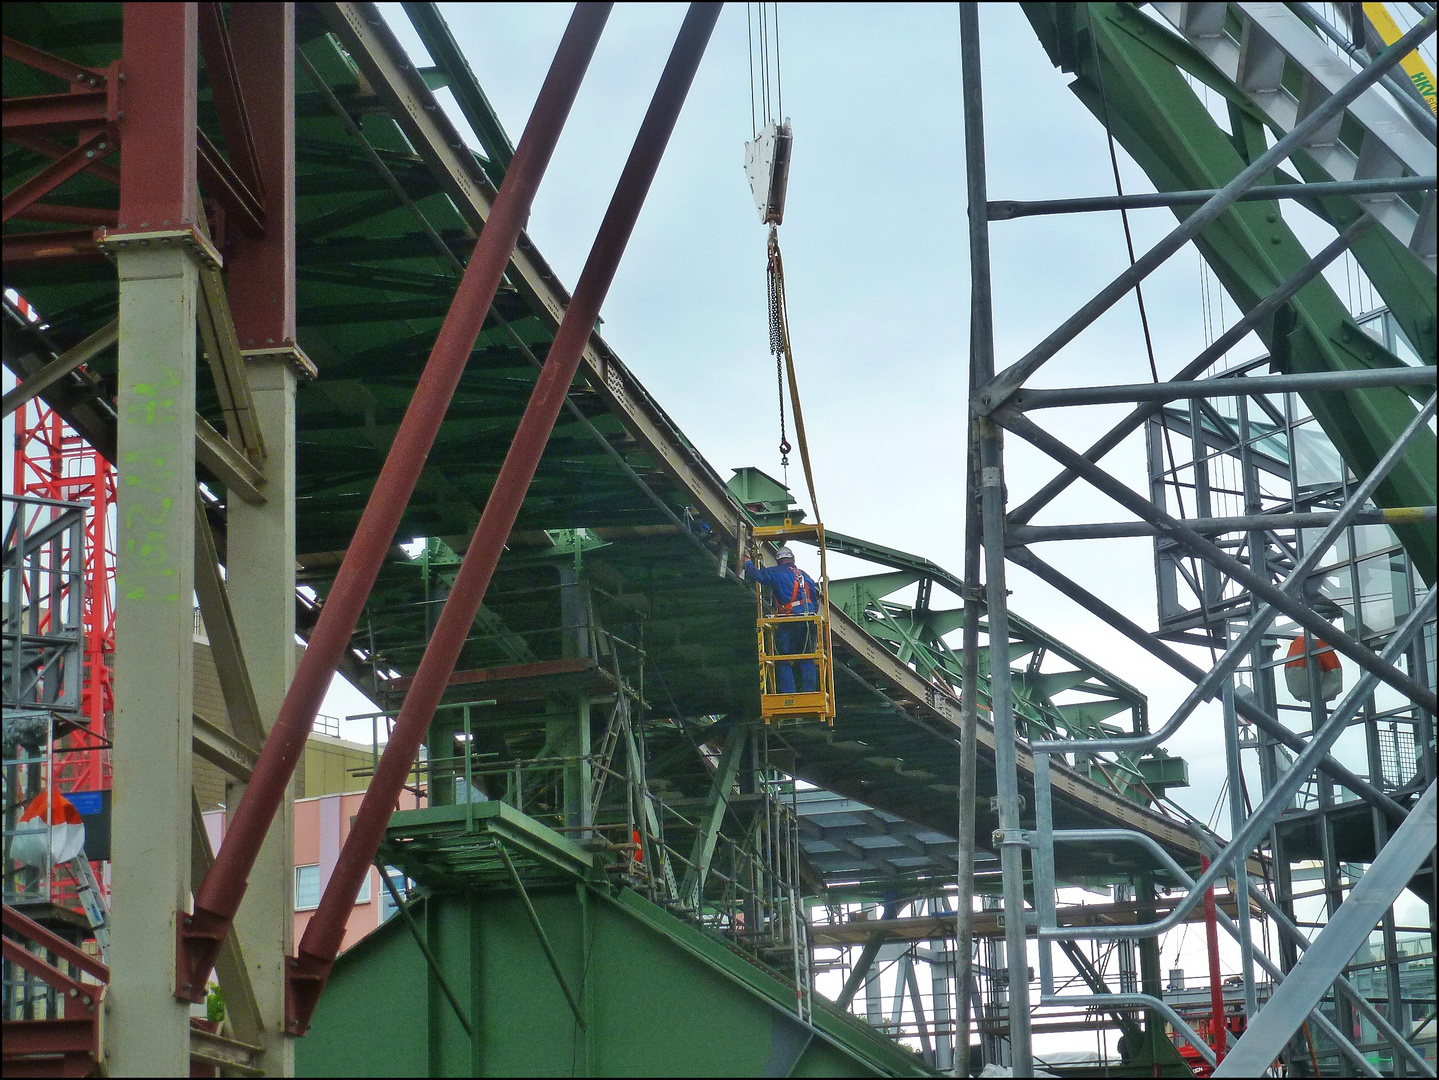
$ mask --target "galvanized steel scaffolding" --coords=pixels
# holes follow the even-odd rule
[[[1379,1070],[1320,1007],[1330,995],[1363,1014],[1392,1049],[1394,1069],[1434,1074],[1402,1028],[1395,990],[1383,1014],[1340,973],[1379,922],[1393,941],[1392,904],[1426,862],[1432,891],[1435,799],[1432,741],[1435,679],[1421,635],[1434,621],[1434,413],[1432,145],[1418,171],[1392,152],[1382,169],[1337,176],[1327,146],[1345,121],[1360,127],[1366,147],[1395,108],[1373,87],[1435,29],[1434,11],[1355,70],[1311,49],[1311,27],[1282,5],[1159,5],[1214,66],[1194,60],[1159,22],[1125,5],[1031,5],[1030,17],[1057,63],[1081,75],[1074,89],[1149,172],[1161,194],[1034,204],[991,203],[987,189],[978,5],[962,4],[961,34],[972,285],[970,434],[966,483],[966,573],[972,583],[984,559],[996,737],[1013,750],[1015,730],[1006,658],[1007,562],[1033,573],[1196,684],[1168,722],[1136,738],[1033,741],[1034,830],[1023,829],[1019,771],[1012,752],[998,756],[998,844],[1003,866],[1011,1053],[1015,1076],[1032,1072],[1027,925],[1038,935],[1039,1006],[1082,1005],[1108,1010],[1144,1010],[1167,1021],[1219,1075],[1254,1075],[1269,1069],[1308,1018],[1353,1069],[1374,1076]],[[1307,399],[1356,477],[1329,499],[1334,513],[1303,512],[1296,492],[1285,506],[1264,507],[1253,476],[1245,476],[1242,516],[1184,521],[1170,515],[1162,494],[1179,481],[1172,456],[1166,473],[1155,433],[1152,498],[1139,494],[1099,466],[1099,459],[1171,402],[1188,401],[1196,450],[1192,484],[1198,492],[1209,448],[1197,418],[1208,399],[1231,397],[1241,447],[1252,445],[1245,402],[1257,411],[1268,393]],[[1232,837],[1195,879],[1151,841],[1127,830],[1057,830],[1052,826],[1051,761],[1057,755],[1158,747],[1204,702],[1222,699]],[[996,372],[988,222],[1033,213],[1197,205],[1166,238],[1131,265],[1026,355]],[[1240,941],[1247,1026],[1235,1045],[1207,1044],[1150,984],[1137,993],[1056,994],[1051,946],[1055,941],[1149,939],[1178,924],[1224,874],[1275,923],[1284,942],[1283,971],[1255,948],[1248,903],[1218,921]],[[1025,384],[1042,366],[1188,242],[1194,241],[1246,314],[1170,381],[1144,385],[1031,391]],[[1336,886],[1327,924],[1311,942],[1249,876],[1257,846],[1274,847],[1274,823],[1315,770],[1370,805],[1377,837],[1368,870],[1346,894]],[[1204,631],[1226,650],[1205,668],[1069,577],[1030,551],[1034,542],[1149,534],[1187,560]],[[1306,586],[1328,548],[1361,520],[1394,526],[1427,590],[1391,632],[1347,634]],[[1077,842],[1139,845],[1183,895],[1164,918],[1122,927],[1060,927],[1056,918],[1054,857],[1063,845]],[[1423,362],[1415,369],[1378,350],[1351,350],[1344,363],[1293,332],[1313,321],[1323,267],[1352,248],[1402,322],[1412,313],[1401,278],[1428,283],[1429,333],[1419,317],[1407,323]],[[1239,234],[1232,210],[1240,200],[1374,195],[1384,190],[1399,207],[1384,223],[1385,256],[1402,267],[1384,278],[1374,250],[1355,247],[1374,223],[1367,206],[1324,210],[1340,237],[1311,259],[1296,244],[1280,259],[1252,261],[1247,281],[1224,260],[1244,242],[1215,236],[1217,225]],[[1167,69],[1169,95],[1148,130],[1110,111],[1103,79],[1148,105],[1166,88],[1151,74],[1172,63],[1231,93],[1237,137],[1247,94],[1264,98],[1275,138],[1266,142],[1262,115],[1249,133],[1253,151],[1206,161],[1211,190],[1186,190],[1184,150],[1163,150],[1171,130],[1193,135],[1205,121],[1183,116],[1178,71]],[[1305,660],[1328,644],[1363,670],[1358,682],[1331,711],[1314,700],[1311,731],[1298,735],[1276,717],[1274,696],[1263,693],[1264,642],[1281,613],[1304,643]],[[1386,790],[1382,774],[1362,778],[1329,756],[1335,741],[1381,683],[1400,692],[1420,743],[1420,784]],[[1084,453],[1072,449],[1028,416],[1029,410],[1102,402],[1134,405],[1134,412]],[[1066,487],[1080,479],[1130,511],[1136,523],[1035,527],[1030,519]],[[1063,472],[1013,510],[1007,507],[1005,434],[1019,436],[1061,465]],[[1294,752],[1287,769],[1266,769],[1264,798],[1245,816],[1240,721]],[[1270,346],[1274,376],[1195,380],[1253,330]],[[1309,528],[1282,566],[1262,530]],[[1255,189],[1292,155],[1307,184]],[[1255,965],[1280,985],[1265,1004],[1257,1003]],[[964,963],[972,946],[970,927],[961,920],[957,952]],[[1147,60],[1125,50],[1146,31],[1152,34]],[[1286,95],[1291,99],[1286,123],[1274,120],[1273,100]],[[1293,242],[1280,225],[1269,230],[1276,248]],[[977,643],[977,617],[967,629],[966,658]],[[1400,388],[1412,388],[1426,404],[1416,410]],[[1270,227],[1280,221],[1277,201],[1264,209]],[[1026,908],[1027,858],[1035,905]],[[1411,117],[1384,130],[1417,130]],[[1245,685],[1234,676],[1244,663],[1252,668]],[[1180,642],[1191,627],[1167,627]],[[1397,192],[1418,192],[1412,207]]]

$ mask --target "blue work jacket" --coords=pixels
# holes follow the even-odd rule
[[[812,615],[818,613],[818,606],[821,595],[819,587],[809,575],[795,565],[780,564],[772,567],[756,567],[751,560],[746,560],[744,567],[746,581],[760,582],[771,590],[778,614]]]

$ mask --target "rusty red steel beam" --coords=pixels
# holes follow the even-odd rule
[[[3,37],[3,55],[14,62],[47,73],[73,85],[68,93],[25,96],[6,99],[0,123],[7,139],[25,145],[24,136],[38,137],[47,133],[80,132],[82,141],[93,135],[98,127],[115,128],[120,119],[120,84],[118,63],[112,63],[103,69],[90,68],[64,59],[8,37]],[[61,148],[60,154],[44,152],[53,158],[62,157],[70,148]]]
[[[4,139],[53,159],[60,159],[72,149],[41,135],[23,132],[8,132],[4,134]],[[119,168],[96,160],[88,163],[85,168],[93,175],[117,185],[121,182]]]
[[[265,219],[265,234],[258,238],[239,233],[226,256],[230,309],[242,349],[287,347],[295,344],[296,306],[295,241],[295,48],[294,5],[277,3],[231,4],[229,38],[239,89],[245,96],[247,121],[256,146],[256,159]]]
[[[105,257],[98,247],[93,229],[75,229],[71,230],[49,230],[26,233],[8,233],[3,238],[3,266],[10,269],[46,267],[105,261]]]
[[[347,647],[480,331],[609,14],[611,4],[578,4],[559,46],[515,156],[470,259],[415,392],[309,640],[307,648],[216,858],[195,896],[193,915],[180,914],[176,996],[193,1001],[201,993],[244,894],[248,875],[287,788],[337,664]],[[195,989],[190,994],[181,989],[188,980]]]
[[[4,1021],[3,1072],[4,1077],[74,1077],[78,1078],[96,1075],[96,1064],[99,1058],[98,1018],[90,1016],[72,1019],[18,1020]]]
[[[118,211],[110,209],[87,207],[50,203],[32,203],[13,215],[16,220],[20,220],[114,228],[118,223]]]
[[[203,131],[196,130],[197,157],[196,166],[198,180],[209,194],[218,200],[246,231],[257,237],[265,232],[265,210],[261,198],[219,151]]]
[[[9,221],[39,199],[114,150],[116,140],[113,132],[107,128],[86,138],[82,138],[76,147],[42,168],[3,197],[3,221]]]
[[[103,89],[108,81],[109,72],[98,69],[92,69],[49,53],[4,35],[2,41],[4,57],[28,67],[45,72],[63,80],[94,89]]]
[[[242,183],[253,193],[257,205],[263,206],[264,186],[258,162],[258,153],[240,80],[230,32],[224,20],[219,3],[208,2],[199,4],[198,45],[205,64],[213,100],[230,163]],[[232,5],[232,21],[238,5]]]
[[[3,926],[19,937],[31,941],[103,983],[108,983],[111,971],[107,965],[7,904],[3,908]]]
[[[3,118],[0,122],[8,139],[10,132],[29,132],[39,134],[71,132],[83,127],[99,127],[118,119],[109,115],[110,93],[105,89],[68,93],[7,98],[4,103]]]
[[[86,1015],[92,1014],[99,988],[89,987],[68,975],[10,938],[3,938],[3,956],[6,961],[19,967],[55,990],[66,1003],[67,1010],[72,1005]]]
[[[201,208],[196,183],[196,131],[197,7],[196,3],[128,2],[123,7],[123,64],[125,75],[125,119],[119,123],[122,144],[119,231],[179,230],[197,225]]]
[[[347,919],[381,842],[393,808],[458,659],[569,389],[718,17],[721,3],[692,3],[688,11],[554,341],[390,737],[314,915],[308,923],[291,970],[287,1024],[293,1033],[303,1033],[341,945]]]
[[[103,163],[102,158],[113,154],[120,146],[113,129],[107,129],[104,146],[96,145],[93,137],[80,147],[70,148],[29,131],[6,132],[5,139],[54,159],[54,164],[4,198],[7,209],[5,220],[17,215],[7,211],[12,201],[22,205],[22,188],[45,177],[59,174],[59,180],[47,187],[41,187],[30,197],[38,198],[62,181],[81,171],[88,171],[100,178],[117,184],[121,184],[121,170]],[[261,194],[248,184],[201,130],[196,129],[196,165],[197,177],[206,190],[232,214],[245,232],[254,237],[264,235],[266,211]],[[26,214],[28,219],[72,221],[76,218],[44,218]],[[60,176],[57,168],[62,161],[68,171]],[[113,228],[118,220],[107,223]]]

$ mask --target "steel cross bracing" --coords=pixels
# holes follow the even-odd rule
[[[489,208],[481,198],[433,199],[438,191],[485,192],[456,178],[439,147],[457,143],[424,125],[444,123],[434,109],[409,108],[420,95],[403,81],[381,77],[404,69],[396,48],[363,40],[379,23],[366,14],[345,24],[358,36],[349,40],[394,104],[351,100],[359,87],[346,58],[315,21],[301,24],[306,59],[299,72],[300,339],[326,366],[326,378],[299,393],[302,562],[323,592],[335,564],[330,555],[354,527],[354,495],[367,485],[377,458],[362,451],[384,447],[407,391],[403,378],[449,294],[453,258],[434,258],[434,235],[463,255]],[[573,395],[588,416],[556,433],[552,462],[524,511],[514,549],[557,546],[543,525],[608,527],[616,549],[627,528],[671,525],[696,506],[720,555],[736,541],[744,517],[721,483],[596,337],[585,362],[604,399],[583,388]],[[955,701],[852,624],[845,629],[850,673],[862,674],[847,745],[807,749],[815,776],[951,830],[950,803],[930,787],[944,772],[956,710]],[[454,406],[406,526],[407,534],[464,536],[474,521],[460,496],[483,497],[494,450],[508,438],[513,397],[496,409],[497,395],[528,386],[528,362],[517,356],[510,330],[541,346],[568,298],[523,241],[515,259],[514,281],[536,283],[537,294],[503,292],[499,302],[514,321],[484,330],[461,400]],[[109,271],[84,242],[39,250],[27,240],[13,278],[42,306],[56,335],[83,343],[104,332],[117,306]],[[691,565],[697,541],[652,534],[619,559],[592,555],[593,570],[621,594],[638,588],[661,597],[656,607],[682,612],[734,594],[732,586]],[[739,652],[696,666],[686,654],[699,624],[653,618],[652,640],[683,712],[746,708],[739,682],[713,673],[750,664]],[[48,390],[100,445],[114,448],[113,367],[103,361],[52,379],[57,362],[76,353],[35,343],[35,352],[14,358],[25,374],[40,372]],[[397,610],[384,593],[376,595],[356,645],[366,659],[413,671],[424,609]],[[1077,774],[1068,781],[1079,821],[1133,825],[1159,836],[1178,854],[1198,850],[1181,828]],[[510,600],[468,647],[470,665],[490,664],[491,647],[513,660],[515,635],[544,647],[554,629],[543,606]],[[215,491],[264,506],[264,491],[244,455],[227,449],[196,419],[197,451]],[[224,759],[239,780],[249,777],[258,732],[241,741],[196,724],[196,750]],[[373,154],[355,153],[352,130],[308,78],[312,69],[364,116]],[[412,212],[395,194],[391,179],[413,200],[426,200],[428,234],[408,233],[410,218],[385,218],[392,208]],[[96,219],[109,215],[103,178],[71,195]],[[220,592],[201,590],[212,643],[225,619]],[[575,505],[561,496],[577,468],[593,476],[586,503]],[[403,595],[414,576],[397,554],[381,577],[394,579],[389,597]],[[241,678],[233,686],[232,723],[255,716]],[[226,535],[197,529],[198,547],[226,559]],[[201,410],[218,426],[229,416],[218,390],[210,403],[201,387]],[[433,146],[439,171],[408,154],[406,145]],[[98,36],[85,48],[114,50],[102,22],[85,31]],[[213,526],[239,509],[206,501]],[[236,1009],[248,997],[229,981],[222,958],[222,980]],[[665,490],[669,509],[656,507],[645,483]],[[654,564],[674,565],[673,580],[655,579]],[[616,444],[642,471],[614,458]],[[523,592],[525,570],[519,568],[512,588]],[[212,120],[202,92],[202,122]],[[892,875],[904,862],[880,867]]]
[[[1082,73],[1075,90],[1096,116],[1108,109],[1115,138],[1164,190],[1210,189],[1217,193],[1208,205],[1183,213],[1183,225],[985,391],[984,409],[991,411],[1050,356],[1191,236],[1225,289],[1246,313],[1261,314],[1254,328],[1271,348],[1278,371],[1299,373],[1403,366],[1399,359],[1361,330],[1331,290],[1322,286],[1293,293],[1288,304],[1263,312],[1267,295],[1305,270],[1308,256],[1289,231],[1276,204],[1232,203],[1242,189],[1269,180],[1293,153],[1291,165],[1310,181],[1308,141],[1380,76],[1375,69],[1307,112],[1294,128],[1266,150],[1266,116],[1200,54],[1158,22],[1121,4],[1030,10],[1041,41],[1057,64]],[[1434,357],[1434,273],[1383,229],[1368,229],[1344,241],[1426,363]],[[1305,393],[1327,433],[1357,470],[1366,473],[1396,439],[1415,408],[1401,391],[1376,389],[1343,394]],[[1377,493],[1380,506],[1431,506],[1435,485],[1433,460],[1415,451]],[[1304,204],[1341,231],[1363,227],[1367,216],[1352,198],[1320,197]],[[1434,581],[1434,530],[1401,525],[1400,533],[1423,578]],[[1232,135],[1219,126],[1184,79],[1187,74],[1220,93],[1229,109]],[[1012,524],[1025,524],[1057,491],[1053,483],[1011,513]]]
[[[1343,981],[1335,985],[1339,1024],[1314,1011],[1326,1056],[1372,1076],[1376,1068],[1345,1028],[1351,1005],[1375,1023],[1381,1044],[1410,1068],[1433,1075],[1394,1023],[1401,1015],[1392,902],[1404,883],[1433,903],[1432,829],[1395,885],[1360,915],[1337,876],[1335,797],[1344,788],[1364,802],[1377,830],[1371,847],[1348,852],[1359,861],[1393,862],[1390,829],[1404,826],[1408,803],[1432,777],[1434,591],[1406,577],[1393,589],[1395,617],[1375,625],[1354,590],[1347,609],[1302,587],[1356,523],[1395,528],[1416,577],[1432,586],[1434,574],[1433,180],[1408,180],[1432,172],[1432,146],[1416,152],[1410,110],[1396,112],[1373,87],[1435,26],[1432,11],[1394,45],[1347,67],[1286,5],[1171,5],[1188,41],[1127,4],[1032,5],[1026,10],[1052,60],[1079,76],[1071,87],[1160,188],[1187,197],[1063,200],[1018,209],[1045,213],[1169,204],[1183,223],[1023,358],[996,374],[989,295],[989,221],[1018,216],[1011,204],[991,202],[986,188],[977,11],[962,8],[972,274],[972,426],[968,508],[984,522],[967,544],[986,555],[990,626],[1000,625],[1006,561],[1029,569],[1198,684],[1176,715],[1141,738],[1035,742],[1036,832],[1018,830],[1018,784],[1000,776],[1000,845],[1013,853],[1004,867],[1006,924],[1038,923],[1040,1005],[1139,1007],[1167,1021],[1211,1065],[1226,1049],[1211,1025],[1207,1042],[1161,997],[1156,963],[1129,991],[1081,996],[1057,993],[1049,942],[1089,938],[1139,941],[1141,959],[1153,936],[1178,923],[1229,865],[1244,895],[1256,845],[1285,867],[1278,898],[1293,905],[1288,860],[1303,857],[1278,823],[1316,767],[1324,844],[1308,854],[1326,866],[1330,920],[1352,927],[1336,956],[1380,924],[1389,976],[1386,1018]],[[1100,834],[1051,828],[1049,760],[1057,752],[1158,746],[1204,700],[1223,699],[1233,838],[1164,918],[1138,928],[1065,928],[1056,922],[1054,860],[1070,842],[1150,843],[1127,831]],[[1246,316],[1167,384],[1029,391],[1024,383],[1051,357],[1191,239]],[[1026,546],[1040,542],[1153,534],[1160,577],[1160,637],[1041,560]],[[1361,668],[1358,682],[1331,711],[1311,677],[1312,733],[1298,736],[1275,715],[1273,634],[1300,636],[1310,657],[1320,637]],[[1384,344],[1375,350],[1317,273],[1346,248],[1357,258],[1428,370],[1410,368]],[[1326,751],[1361,710],[1370,733],[1402,716],[1417,750],[1403,772],[1386,772],[1375,749],[1366,778],[1327,758]],[[1298,198],[1334,225],[1340,237],[1317,257],[1303,251],[1283,224],[1278,204],[1243,201],[1291,155],[1313,198],[1292,181],[1268,197]],[[1026,409],[1134,402],[1132,416],[1081,455],[1026,417]],[[1049,501],[1077,479],[1096,487],[1139,519],[1138,525],[1031,525]],[[1065,471],[1010,512],[1004,505],[1004,429],[1049,453]],[[1288,942],[1278,966],[1259,953],[1247,908],[1220,920],[1240,941],[1246,1015],[1263,1018],[1255,966],[1279,980],[1298,955]],[[1100,459],[1147,420],[1151,428],[1151,499],[1135,493],[1103,470]],[[1295,413],[1321,428],[1340,466],[1336,481],[1322,491],[1295,475]],[[1029,1068],[1027,952],[1021,936],[1009,946],[1010,1045],[1016,1074]],[[1267,1065],[1328,991],[1329,977],[1263,1025],[1267,1041],[1248,1066]],[[1274,375],[1255,379],[1247,369],[1193,384],[1251,330],[1269,344]],[[1241,802],[1241,719],[1254,725],[1264,753],[1264,799],[1250,814]],[[1009,671],[998,663],[990,681],[997,728],[1017,722]],[[1186,73],[1223,94],[1233,134],[1222,131],[1185,82]],[[1227,646],[1210,671],[1160,640]],[[1407,195],[1332,185],[1356,177],[1391,176]],[[1023,858],[1032,862],[1035,911],[1025,913]],[[1384,683],[1396,710],[1376,713],[1372,691]],[[1176,437],[1193,449],[1189,463],[1169,460]],[[1234,460],[1238,479],[1225,486],[1216,461]],[[1292,1069],[1308,1067],[1302,1047],[1285,1059]],[[1139,877],[1140,903],[1152,894],[1152,880]],[[1385,230],[1368,229],[1369,200]],[[1341,613],[1354,635],[1330,621]]]
[[[307,509],[301,519],[301,560],[309,579],[323,590],[334,567],[331,555],[353,526],[353,494],[375,459],[365,447],[384,443],[404,391],[373,373],[406,371],[418,340],[378,320],[387,313],[412,323],[422,312],[399,301],[427,293],[441,297],[454,279],[406,218],[384,217],[398,203],[381,176],[363,154],[345,149],[344,130],[302,69],[299,86],[302,227],[299,240],[302,336],[327,363],[327,379],[300,391],[302,446],[299,481]],[[491,464],[477,448],[503,444],[507,423],[495,396],[525,385],[526,364],[502,326],[483,330],[475,355],[486,359],[466,374],[466,393],[455,403],[401,532],[410,535],[462,536],[477,512],[466,508],[481,491]],[[595,337],[586,368],[618,413],[604,410],[593,389],[579,389],[572,395],[610,441],[639,466],[641,480],[673,486],[676,473],[684,484],[666,497],[679,518],[687,505],[700,508],[727,546],[741,515],[721,482]],[[464,233],[475,231],[489,208],[482,193],[491,190],[478,166],[445,156],[454,140],[441,113],[394,107],[406,134],[449,170],[434,170],[391,149],[382,102],[371,98],[347,107],[368,112],[367,131],[395,180],[421,198],[435,234],[464,254]],[[562,424],[555,437],[554,461],[586,468],[596,481],[588,506],[521,517],[521,534],[545,524],[615,526],[627,521],[648,526],[670,520],[628,478],[612,474],[593,432]],[[514,264],[520,295],[502,293],[499,306],[511,310],[519,336],[543,344],[546,312],[561,311],[568,298],[534,251],[522,240]],[[398,52],[372,20],[358,15],[343,22],[360,56],[378,75],[403,70],[390,59]],[[326,36],[307,36],[304,56],[344,101],[357,85]],[[931,706],[927,682],[908,674],[871,643],[859,650],[891,672],[902,697],[938,718],[953,708],[940,696]],[[402,670],[416,640],[400,612],[388,612],[373,625],[377,651]],[[86,297],[77,305],[46,303],[56,326],[104,315],[106,299],[84,284],[88,270],[69,270],[67,288]],[[395,102],[429,99],[397,74],[374,83]],[[472,195],[455,203],[432,198],[440,186]],[[398,584],[408,576],[401,558],[380,579]],[[538,483],[550,485],[559,479],[544,464]],[[526,289],[538,288],[530,308],[520,305]],[[363,624],[356,646],[364,652],[369,624]],[[377,292],[388,297],[388,306],[372,302]],[[1176,833],[1169,838],[1183,847],[1189,841]],[[301,30],[312,35],[319,25],[305,23]],[[353,347],[361,330],[367,345]]]
[[[296,399],[297,549],[308,592],[299,607],[310,618],[326,592],[454,291],[457,274],[492,208],[498,169],[468,152],[372,6],[319,4],[297,10],[296,177],[297,340],[316,361],[323,377],[300,387]],[[479,627],[466,639],[452,696],[485,687],[482,672],[564,655],[564,567],[584,577],[606,619],[637,627],[652,673],[643,695],[675,718],[753,714],[749,598],[722,575],[749,523],[738,501],[597,335],[590,335],[570,400],[525,502]],[[851,618],[836,615],[841,713],[832,742],[800,727],[786,733],[795,774],[871,806],[874,837],[836,836],[857,847],[907,851],[874,859],[875,881],[905,877],[955,831],[953,757],[961,707],[953,692],[955,664],[941,633],[949,617],[924,603],[913,613],[880,592]],[[534,379],[530,352],[543,355],[571,298],[522,235],[476,345],[395,538],[436,537],[463,552]],[[7,273],[46,314],[57,349],[15,335],[5,352],[28,375],[49,367],[115,319],[118,301],[112,272],[86,239],[50,237],[43,252],[31,234],[7,229],[7,248],[30,262],[8,262]],[[443,583],[427,595],[409,557],[391,548],[346,656],[379,693],[414,672]],[[1033,666],[1032,723],[1075,735],[1118,701],[1139,728],[1143,700],[1119,681],[1016,619],[1007,640]],[[237,558],[234,517],[267,494],[242,448],[244,411],[202,379],[195,439],[207,486],[224,504],[207,502],[215,559]],[[1191,868],[1202,846],[1183,826],[1122,794],[1137,788],[1126,768],[1097,776],[1056,766],[1060,810],[1068,826],[1138,829]],[[105,358],[57,377],[45,390],[102,445],[115,446],[114,365]],[[676,728],[647,748],[654,776],[713,807],[699,753]],[[101,68],[119,54],[120,20],[72,26],[64,8],[42,8],[71,38],[51,47]],[[89,170],[57,190],[72,217],[114,214],[113,184]],[[981,718],[977,818],[988,827],[996,736]],[[1145,850],[1117,850],[1099,875],[1113,880],[1158,864]],[[202,81],[198,117],[215,145],[233,145]],[[32,163],[7,139],[7,179]],[[1058,872],[1083,877],[1095,854],[1083,851]],[[882,552],[878,564],[909,573],[914,561]],[[523,759],[542,749],[517,737],[513,751]],[[524,711],[500,709],[497,721],[519,726]],[[1027,777],[1033,756],[1020,746],[1017,761]],[[241,689],[232,714],[252,715]],[[502,157],[500,143],[480,132],[481,143]],[[237,443],[217,434],[233,418]],[[956,591],[940,571],[920,575]],[[920,876],[947,874],[947,857]],[[697,846],[687,840],[677,854],[692,859]],[[1053,697],[1075,676],[1070,697]]]
[[[1155,8],[1265,115],[1276,131],[1285,132],[1353,77],[1354,68],[1321,37],[1303,14],[1282,3],[1185,3],[1156,4]],[[1335,117],[1327,128],[1316,132],[1303,147],[1312,161],[1333,180],[1400,178],[1426,175],[1432,168],[1434,153],[1432,119],[1428,133],[1411,117],[1376,85],[1365,91],[1346,111],[1362,130],[1357,139],[1341,129],[1345,117]],[[1418,208],[1386,191],[1356,197],[1356,202],[1433,271],[1436,267],[1434,191],[1422,192]],[[1300,74],[1296,90],[1288,76],[1295,68]],[[1231,10],[1239,17],[1237,27],[1228,21]]]
[[[1175,446],[1205,447],[1180,464],[1179,475],[1240,509],[1268,503],[1279,511],[1246,532],[1231,532],[1223,541],[1279,577],[1295,575],[1314,584],[1314,594],[1333,616],[1368,640],[1382,640],[1422,595],[1409,562],[1380,513],[1370,525],[1339,531],[1337,549],[1323,549],[1334,515],[1308,529],[1295,506],[1330,505],[1348,517],[1364,496],[1347,477],[1337,454],[1294,394],[1273,401],[1253,392],[1232,399],[1198,398],[1181,410],[1177,401],[1152,423],[1170,425]],[[1272,832],[1270,869],[1276,900],[1289,920],[1296,916],[1296,878],[1304,877],[1303,860],[1315,859],[1323,863],[1323,891],[1336,908],[1347,891],[1343,863],[1369,863],[1383,846],[1391,826],[1360,803],[1344,801],[1344,789],[1316,777],[1302,787]],[[1349,724],[1362,734],[1363,751],[1345,756],[1384,793],[1406,801],[1433,771],[1430,714],[1406,702],[1379,702],[1371,698]],[[1320,692],[1297,697],[1282,646],[1298,637],[1294,628],[1274,627],[1251,653],[1239,678],[1295,726],[1318,729],[1330,712]],[[1384,945],[1379,963],[1364,970],[1371,993],[1381,980],[1384,995],[1402,1011],[1425,999],[1405,965],[1393,911],[1380,916]],[[1243,746],[1257,750],[1261,789],[1268,791],[1294,759],[1292,750],[1257,729],[1245,733]],[[1358,1009],[1353,1020],[1374,1026],[1372,1041],[1403,1057],[1409,1044],[1381,1018],[1370,1019],[1367,1000],[1345,992],[1332,1006],[1340,1017]],[[1253,613],[1252,598],[1241,591],[1224,599],[1237,607],[1212,623],[1221,640]],[[1252,362],[1231,369],[1205,389],[1238,384],[1251,391],[1264,385]],[[1159,437],[1150,435],[1152,484],[1167,491],[1178,478],[1154,453]],[[1405,649],[1408,670],[1426,670],[1430,645],[1416,634]],[[1203,611],[1176,612],[1161,609],[1161,628],[1203,625]],[[1417,879],[1409,886],[1418,897],[1433,896],[1432,883]],[[1297,963],[1296,945],[1282,940],[1284,966]],[[1162,574],[1166,572],[1165,540],[1156,538],[1156,558]],[[1191,412],[1203,416],[1203,436],[1198,440]],[[1383,316],[1365,321],[1379,329]],[[1416,369],[1432,378],[1433,368]]]

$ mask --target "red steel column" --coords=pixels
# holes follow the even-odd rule
[[[1216,1055],[1216,1062],[1222,1061],[1227,1051],[1227,1041],[1222,981],[1220,965],[1216,909],[1213,886],[1205,891],[1203,900],[1208,958],[1211,1002],[1210,1044]],[[1201,872],[1208,869],[1210,861],[1206,856],[1201,856]],[[1239,903],[1248,904],[1248,896],[1238,898]]]
[[[195,910],[181,937],[191,970],[206,973],[212,966],[246,889],[248,874],[289,783],[338,661],[350,639],[474,345],[612,5],[580,3],[575,9],[515,154],[378,479],[276,720],[214,863],[196,895]]]
[[[199,204],[196,183],[196,99],[193,74],[189,75],[185,92],[176,92],[176,73],[194,73],[198,63],[197,35],[198,15],[196,3],[179,5],[157,2],[131,2],[124,5],[124,37],[121,139],[119,230],[146,232],[183,229],[198,222]]]
[[[346,921],[384,834],[389,817],[467,637],[573,379],[592,330],[722,7],[719,3],[693,3],[688,12],[544,366],[380,762],[359,809],[315,915],[311,918],[299,947],[300,978],[292,979],[292,1001],[311,1010],[340,946]],[[310,1014],[302,1009],[290,1018],[303,1027]]]
[[[293,346],[295,333],[295,116],[294,112],[295,58],[294,5],[279,3],[244,3],[230,5],[230,38],[237,80],[243,93],[259,171],[265,194],[265,234],[257,239],[237,229],[228,263],[227,290],[232,316],[242,351]]]

